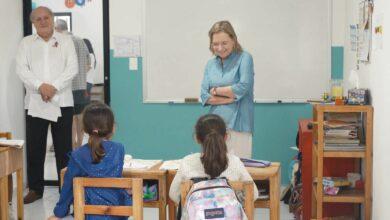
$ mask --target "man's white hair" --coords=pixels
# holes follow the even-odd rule
[[[47,11],[53,20],[54,16],[54,15],[52,11],[48,7],[42,6],[40,6],[35,9],[31,11],[30,16],[30,21],[33,22],[34,22],[35,18],[35,13],[37,10],[38,9],[43,9]]]

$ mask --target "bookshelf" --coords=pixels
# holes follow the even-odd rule
[[[324,214],[323,211],[324,203],[348,203],[355,204],[355,218],[362,213],[365,220],[371,219],[372,205],[372,171],[373,115],[373,109],[371,106],[327,105],[318,104],[313,106],[313,139],[312,162],[312,218],[317,219],[322,219]],[[335,158],[342,160],[345,158],[353,159],[355,171],[361,174],[364,185],[364,189],[357,189],[351,188],[345,189],[341,189],[337,195],[325,195],[323,191],[324,158]],[[356,122],[344,122],[354,117],[356,118]],[[341,131],[334,132],[332,129],[336,129],[337,125]],[[345,133],[350,136],[345,137],[338,133]],[[338,125],[339,121],[343,121],[344,125]],[[342,129],[350,129],[348,132]]]

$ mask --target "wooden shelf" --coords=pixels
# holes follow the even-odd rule
[[[364,192],[363,190],[349,189],[340,189],[339,193],[336,195],[327,195],[323,194],[323,202],[343,203],[364,203],[365,197]]]
[[[371,112],[372,110],[372,106],[364,105],[355,105],[357,106],[351,105],[326,105],[318,104],[313,107],[317,109],[317,111],[328,112],[346,113],[347,112],[351,113],[352,112],[358,112],[356,113],[363,112]]]
[[[365,158],[365,151],[324,151],[323,154],[324,157],[335,158]]]
[[[364,201],[364,190],[350,189],[340,189],[339,193],[336,195],[329,195],[322,193],[323,194],[322,196],[323,202],[334,203],[363,203]],[[317,194],[316,187],[317,189],[317,184],[313,184],[312,191],[313,194],[315,199],[317,200]]]
[[[331,151],[323,150],[323,157],[326,158],[364,158],[366,157],[366,153],[364,149],[364,151]],[[313,143],[313,147],[314,155],[316,155],[318,158],[318,145],[314,144]]]
[[[344,105],[340,106],[332,105],[314,105],[313,110],[313,118],[314,122],[313,131],[313,140],[312,177],[312,190],[313,196],[316,200],[314,209],[312,209],[312,216],[318,219],[324,218],[323,203],[342,203],[363,204],[364,210],[364,219],[370,220],[372,217],[372,201],[369,199],[372,194],[372,157],[373,123],[373,108],[370,106],[354,106]],[[361,113],[363,121],[360,123],[365,132],[365,135],[361,137],[361,143],[365,143],[364,147],[357,151],[352,151],[348,148],[341,150],[337,149],[327,150],[324,149],[324,139],[325,133],[324,128],[325,116],[330,113]],[[317,180],[322,180],[324,172],[324,158],[364,158],[366,162],[362,163],[357,159],[355,166],[362,166],[361,171],[362,176],[364,176],[364,190],[348,189],[341,189],[337,195],[326,195],[323,193],[322,184],[316,184]]]

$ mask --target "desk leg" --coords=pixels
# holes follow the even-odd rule
[[[176,214],[177,216],[176,209],[175,205],[173,201],[169,200],[168,203],[169,216],[169,220],[176,220]]]
[[[270,219],[273,220],[279,220],[280,218],[280,206],[279,202],[280,194],[280,168],[276,175],[273,176],[269,179],[270,183]]]
[[[167,201],[166,194],[167,196],[166,185],[166,176],[159,178],[159,197],[160,202],[159,207],[159,220],[166,220],[166,211]]]
[[[5,177],[0,178],[0,196],[1,194],[0,203],[0,219],[3,220],[8,220],[9,216],[8,203],[8,176],[3,176]]]
[[[17,219],[19,220],[23,220],[24,218],[24,213],[23,196],[23,170],[22,168],[16,171],[17,183]]]

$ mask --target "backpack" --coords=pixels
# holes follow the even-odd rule
[[[183,207],[182,220],[198,220],[211,219],[215,220],[219,219],[230,220],[248,220],[244,212],[243,208],[236,195],[233,189],[231,188],[226,179],[218,178],[214,179],[206,180],[194,183],[188,194],[186,199],[186,203]]]

